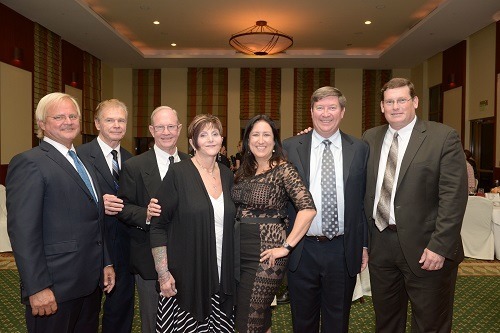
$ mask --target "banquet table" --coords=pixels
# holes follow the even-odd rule
[[[499,203],[495,202],[494,201],[495,206],[493,208],[492,218],[493,224],[493,228],[495,248],[495,257],[500,260],[500,207]]]

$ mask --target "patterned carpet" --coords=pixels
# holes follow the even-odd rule
[[[454,323],[453,332],[466,333],[480,333],[499,332],[500,322],[499,310],[500,294],[500,261],[486,261],[467,259],[459,266],[459,277],[457,282],[454,312]],[[0,253],[0,277],[2,294],[0,292],[0,333],[10,333],[25,332],[24,319],[24,307],[19,303],[18,274],[11,253]],[[350,332],[357,333],[374,332],[374,319],[373,306],[370,297],[364,297],[364,304],[357,301],[353,303],[350,320]],[[273,313],[273,321],[272,332],[277,333],[285,333],[292,332],[291,327],[290,309],[288,305],[281,305],[274,308]],[[134,318],[134,324],[133,333],[140,333],[140,319],[136,310]],[[411,332],[408,324],[406,332]]]

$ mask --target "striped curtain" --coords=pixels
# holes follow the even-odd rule
[[[293,112],[294,116],[293,129],[293,133],[297,133],[304,129],[312,126],[312,122],[310,112],[310,99],[313,92],[317,89],[324,86],[335,86],[335,70],[332,68],[294,68],[294,107]]]
[[[62,91],[62,66],[61,43],[61,37],[52,32],[39,24],[35,22],[34,27],[34,46],[33,99],[33,110],[35,110],[40,99],[49,93]],[[38,128],[35,117],[34,118],[34,132],[36,133]]]
[[[223,126],[223,135],[227,134],[228,95],[228,68],[188,68],[188,85],[187,89],[188,93],[187,110],[187,125],[190,124],[194,117],[199,114],[211,114],[219,118]]]
[[[148,127],[150,122],[150,115],[155,108],[161,105],[161,69],[133,69],[133,105],[132,109],[133,115],[133,133],[134,137],[151,137]]]
[[[83,58],[83,94],[82,127],[82,134],[98,135],[97,130],[94,125],[94,116],[95,110],[101,99],[101,61],[92,55],[84,51]]]
[[[386,123],[385,118],[381,112],[380,105],[380,92],[383,85],[391,79],[392,75],[392,70],[363,70],[363,86],[362,109],[362,130],[363,132],[369,129]]]
[[[240,95],[240,120],[242,120],[242,124],[256,115],[263,114],[267,115],[278,124],[280,123],[281,86],[281,68],[241,68]]]

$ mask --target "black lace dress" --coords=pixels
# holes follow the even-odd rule
[[[238,332],[264,332],[271,327],[271,310],[270,305],[280,286],[283,277],[286,271],[287,258],[281,258],[277,260],[275,266],[271,268],[267,262],[260,263],[260,253],[268,249],[282,246],[286,236],[285,232],[286,206],[290,199],[298,210],[307,209],[315,209],[312,197],[293,165],[287,161],[262,174],[241,180],[233,186],[232,197],[238,209],[236,227],[240,235],[240,282],[238,286],[238,292],[236,314],[236,327]]]

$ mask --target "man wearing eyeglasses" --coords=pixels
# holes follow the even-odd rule
[[[452,324],[453,300],[458,267],[464,256],[460,232],[467,201],[467,177],[464,156],[460,139],[455,130],[442,124],[419,119],[416,115],[419,100],[410,81],[402,78],[392,78],[381,90],[381,110],[389,124],[370,129],[362,137],[370,146],[370,156],[368,162],[365,207],[369,228],[369,266],[377,332],[405,332],[408,303],[410,299],[412,312],[411,332],[450,332]]]
[[[20,277],[21,299],[26,306],[25,315],[28,332],[97,332],[101,297],[100,284],[106,292],[111,292],[115,283],[115,275],[105,237],[103,220],[104,210],[101,193],[96,181],[96,175],[90,165],[82,162],[75,152],[73,141],[80,132],[80,109],[74,98],[64,93],[52,93],[43,97],[38,104],[35,114],[38,127],[39,146],[15,156],[10,162],[6,180],[8,221],[8,231]]]
[[[118,197],[123,200],[124,209],[116,215],[121,221],[132,227],[130,235],[131,269],[134,274],[138,291],[142,333],[156,332],[156,316],[158,304],[158,293],[156,289],[157,274],[154,266],[149,237],[149,224],[153,213],[148,207],[149,203],[156,202],[155,196],[163,178],[167,172],[170,164],[189,158],[189,155],[178,151],[176,146],[182,126],[179,122],[177,112],[168,106],[160,106],[151,113],[151,122],[149,129],[155,143],[153,148],[140,155],[131,158],[125,162],[120,177],[120,187],[118,191]]]
[[[97,106],[95,114],[95,125],[99,133],[98,137],[88,143],[79,146],[76,150],[82,159],[92,166],[97,176],[97,182],[103,195],[102,200],[104,204],[106,214],[104,218],[106,239],[111,253],[116,274],[116,286],[113,292],[107,295],[103,305],[102,328],[102,333],[131,333],[133,320],[135,287],[134,278],[129,269],[130,253],[130,246],[129,227],[117,220],[116,215],[123,207],[122,200],[116,196],[119,185],[119,176],[121,167],[126,160],[133,156],[119,144],[125,135],[127,122],[127,108],[124,103],[116,99],[104,100]]]

